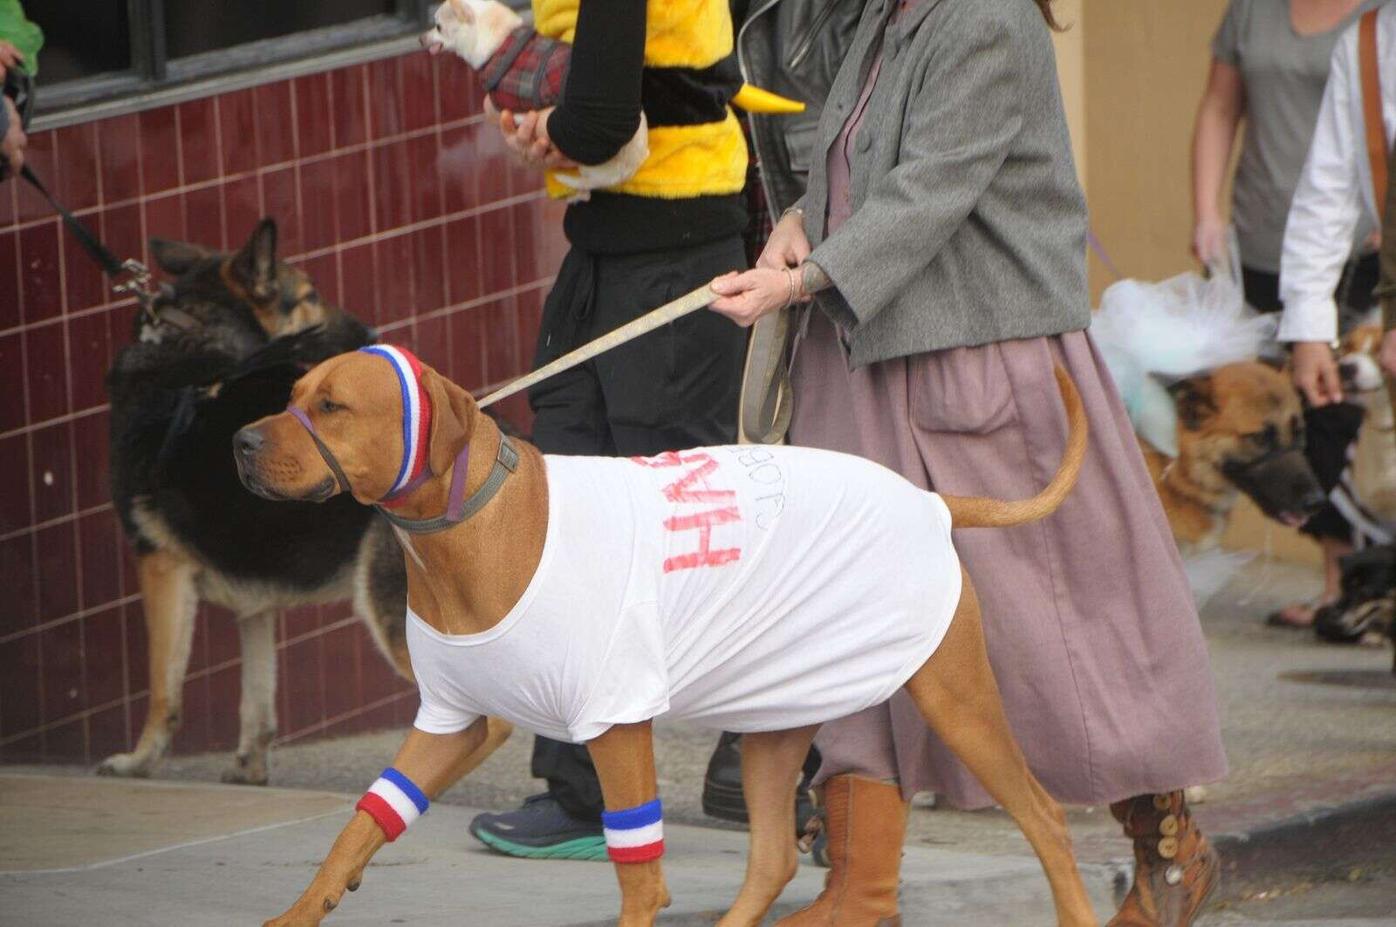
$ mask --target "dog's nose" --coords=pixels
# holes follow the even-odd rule
[[[1358,372],[1358,368],[1356,363],[1352,361],[1343,361],[1338,364],[1338,369],[1341,380],[1345,383],[1349,383],[1355,380]]]
[[[245,457],[253,455],[261,449],[264,443],[264,438],[260,431],[249,427],[239,430],[234,437],[234,447],[237,454]]]

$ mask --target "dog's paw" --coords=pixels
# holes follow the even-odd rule
[[[119,753],[107,757],[98,764],[96,771],[97,775],[137,778],[148,778],[151,774],[153,765],[147,757],[142,757],[135,753]]]
[[[228,784],[250,785],[255,786],[267,786],[269,777],[265,769],[258,771],[240,766],[230,766],[222,772],[220,778],[223,783]]]
[[[269,777],[264,754],[260,756],[236,756],[234,763],[223,771],[220,778],[223,783],[232,784],[263,786],[267,785]]]
[[[329,913],[337,907],[338,901],[325,896],[317,906],[306,903],[303,898],[281,915],[264,922],[263,927],[317,927]]]

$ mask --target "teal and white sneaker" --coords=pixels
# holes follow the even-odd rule
[[[581,821],[570,816],[550,793],[527,797],[518,810],[496,813],[488,812],[475,816],[468,828],[472,835],[493,850],[514,857],[535,859],[608,860],[602,825],[598,822]]]

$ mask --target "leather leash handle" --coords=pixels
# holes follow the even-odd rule
[[[480,400],[478,406],[483,408],[556,375],[675,320],[707,306],[719,297],[706,284],[617,328],[525,375],[518,378]]]
[[[1382,109],[1378,52],[1377,19],[1378,10],[1370,10],[1360,19],[1358,49],[1367,152],[1370,164],[1376,207],[1379,215],[1385,208],[1388,184],[1388,152]]]

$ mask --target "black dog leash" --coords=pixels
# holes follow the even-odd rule
[[[158,324],[161,320],[152,307],[156,291],[151,286],[151,274],[146,265],[135,259],[120,260],[78,219],[55,198],[27,164],[20,171],[21,177],[38,191],[62,219],[65,225],[84,250],[112,281],[113,293],[134,295],[151,324]],[[129,279],[122,280],[127,274]]]

